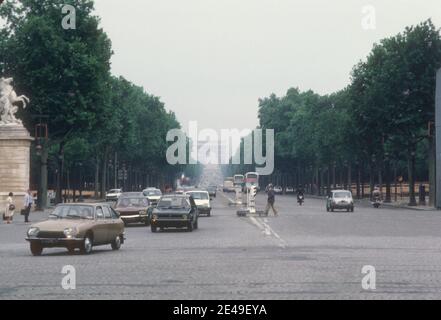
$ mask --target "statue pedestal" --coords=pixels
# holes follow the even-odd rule
[[[6,199],[11,191],[14,195],[14,202],[16,206],[16,215],[23,207],[24,196],[29,188],[30,172],[30,147],[33,140],[29,133],[22,125],[11,124],[0,125],[0,214],[3,214],[6,203]]]

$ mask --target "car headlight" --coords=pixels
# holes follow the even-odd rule
[[[188,216],[185,214],[181,217],[185,220],[186,220]]]
[[[71,238],[75,236],[77,232],[78,231],[74,228],[67,228],[63,230],[64,235],[68,238]]]
[[[33,227],[29,228],[29,229],[27,233],[29,237],[37,236],[40,230],[38,229],[40,228]]]
[[[146,213],[146,211],[144,210],[142,210],[140,211],[139,212],[140,215],[145,215]]]

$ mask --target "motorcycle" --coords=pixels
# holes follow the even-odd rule
[[[298,204],[301,206],[303,205],[304,199],[304,195],[298,195],[297,200],[298,200]]]
[[[379,197],[375,197],[372,202],[373,207],[377,209],[379,208],[382,202],[380,198]]]

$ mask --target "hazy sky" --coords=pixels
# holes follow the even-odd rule
[[[189,120],[197,120],[201,128],[253,128],[258,124],[257,115],[258,98],[272,94],[283,95],[289,87],[298,87],[303,90],[310,89],[323,94],[339,90],[348,84],[350,71],[357,62],[368,54],[374,42],[402,31],[404,27],[431,18],[437,27],[441,27],[441,4],[439,0],[332,0],[116,0],[96,0],[96,12],[102,19],[102,26],[112,40],[114,53],[112,60],[113,73],[144,87],[147,92],[159,96],[168,109],[175,111],[179,120],[185,128]],[[376,29],[367,31],[362,28],[362,7],[371,4],[376,10]]]

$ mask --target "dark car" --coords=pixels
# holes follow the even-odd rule
[[[142,223],[149,226],[148,209],[150,204],[147,198],[142,195],[142,193],[139,195],[130,196],[124,195],[119,198],[116,204],[115,209],[118,213],[126,226],[131,223]]]
[[[193,198],[184,194],[172,194],[162,196],[157,206],[153,209],[151,219],[151,231],[156,232],[158,228],[162,229],[169,228],[185,228],[190,232],[198,228],[198,221],[199,211]]]
[[[208,192],[210,197],[214,197],[214,198],[216,197],[217,187],[212,185],[208,186],[206,189]]]
[[[124,241],[124,226],[123,222],[115,211],[108,204],[102,203],[96,204],[59,204],[50,215],[48,220],[34,224],[28,230],[26,239],[30,244],[30,249],[33,255],[37,256],[41,254],[44,248],[64,247],[68,249],[69,253],[73,253],[75,249],[79,248],[82,253],[87,254],[91,252],[93,246],[111,244],[112,250],[118,250]]]

